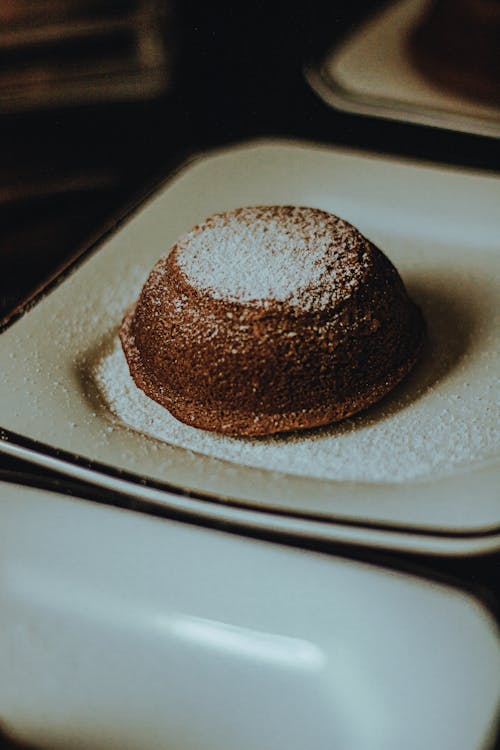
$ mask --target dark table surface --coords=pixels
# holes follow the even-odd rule
[[[281,136],[306,139],[437,163],[500,172],[500,142],[494,139],[334,112],[309,89],[303,75],[304,63],[318,58],[348,30],[383,3],[378,0],[353,0],[349,3],[277,2],[238,4],[221,1],[208,4],[189,0],[178,4],[174,16],[175,51],[172,84],[164,96],[153,101],[1,115],[0,224],[0,319],[7,326],[31,299],[77,255],[111,229],[190,153],[258,136]],[[486,555],[465,559],[442,559],[381,553],[368,556],[374,563],[421,571],[425,575],[451,580],[480,597],[498,618],[500,595],[500,555]],[[10,458],[0,457],[0,479],[42,486],[95,500],[96,490],[80,482],[70,483],[51,473]],[[324,551],[350,555],[352,550],[338,547]],[[101,492],[101,501],[117,501]]]

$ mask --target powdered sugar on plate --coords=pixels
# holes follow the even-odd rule
[[[229,437],[203,431],[185,425],[135,387],[117,338],[93,366],[93,377],[110,411],[124,426],[161,441],[230,462],[303,476],[325,479],[382,482],[402,482],[449,474],[495,455],[500,447],[498,378],[500,370],[497,334],[499,321],[498,302],[494,281],[474,262],[461,263],[459,267],[451,268],[438,259],[428,259],[427,263],[405,271],[403,275],[411,295],[422,307],[428,323],[430,340],[422,361],[404,383],[379,404],[362,414],[330,427],[293,435],[254,439]]]

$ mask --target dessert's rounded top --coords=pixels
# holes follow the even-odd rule
[[[282,206],[257,206],[240,208],[211,216],[180,239],[173,249],[171,261],[175,263],[189,285],[215,299],[263,306],[267,306],[273,302],[282,302],[305,311],[327,309],[350,297],[359,286],[371,266],[373,248],[357,229],[347,222],[327,212],[313,208]]]

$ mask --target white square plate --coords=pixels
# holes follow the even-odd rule
[[[471,393],[484,415],[499,406],[483,400],[492,398],[498,340],[499,294],[497,289],[500,227],[500,180],[493,176],[458,170],[423,166],[308,144],[270,141],[241,145],[195,159],[163,186],[157,195],[67,278],[0,336],[0,411],[5,431],[0,449],[141,499],[195,515],[302,535],[433,552],[476,552],[499,547],[498,456],[490,432],[482,436],[481,413],[469,423],[472,461],[453,462],[459,445],[464,449],[463,414],[456,422],[453,404]],[[436,450],[450,465],[399,481],[352,477],[348,482],[294,474],[294,466],[280,472],[226,461],[145,437],[113,419],[91,380],[91,363],[114,336],[124,310],[135,299],[140,285],[159,255],[166,251],[181,233],[215,210],[257,203],[290,203],[322,207],[348,219],[385,250],[400,271],[427,317],[431,344],[424,361],[384,410],[368,412],[353,423],[355,431],[369,430],[376,420],[391,420],[394,451],[400,450],[397,429],[411,432],[413,414],[418,414],[418,430],[445,436]],[[411,446],[401,458],[411,470]],[[438,410],[444,420],[436,423]]]

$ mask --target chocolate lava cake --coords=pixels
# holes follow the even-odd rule
[[[214,214],[183,236],[152,270],[135,305],[126,314],[119,334],[134,383],[181,421],[198,428],[233,435],[256,436],[310,428],[340,420],[372,405],[395,387],[414,365],[421,349],[425,327],[419,308],[411,301],[396,270],[386,256],[349,223],[320,209],[288,206],[256,206]]]

